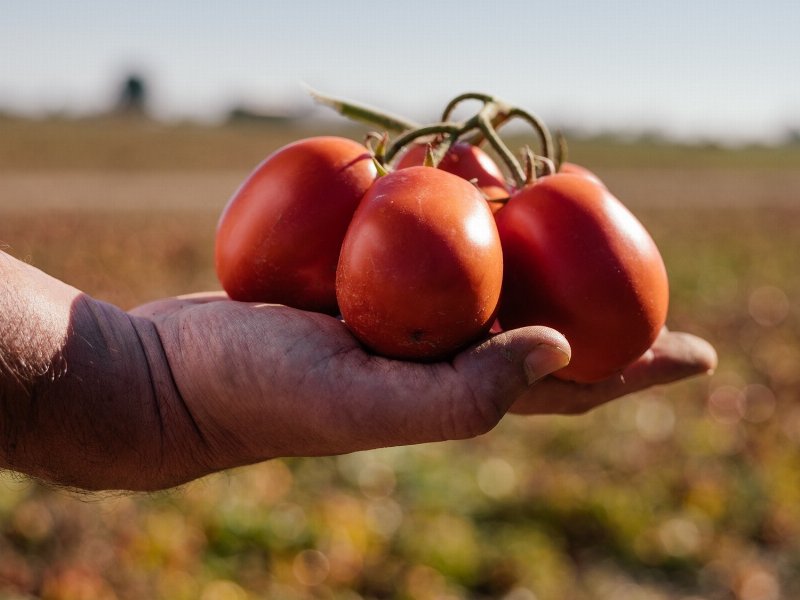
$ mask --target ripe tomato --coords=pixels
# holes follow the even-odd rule
[[[575,163],[565,162],[561,164],[558,172],[564,174],[569,174],[578,175],[594,181],[598,184],[605,185],[597,175],[588,169]]]
[[[470,181],[474,180],[488,201],[509,198],[509,190],[503,173],[497,164],[488,154],[478,147],[466,142],[457,142],[450,149],[439,163],[438,168]],[[395,169],[402,169],[412,166],[423,165],[428,147],[423,144],[413,144],[403,151],[394,165]]]
[[[316,137],[298,141],[280,149],[265,159],[234,194],[223,211],[216,232],[215,264],[218,277],[227,294],[234,300],[282,303],[298,308],[334,314],[338,312],[335,294],[335,272],[341,244],[355,209],[376,176],[376,168],[366,148],[355,141],[336,137]]]
[[[357,338],[377,353],[393,358],[427,360],[443,358],[488,332],[493,323],[502,283],[502,251],[493,216],[480,192],[467,181],[439,169],[430,167],[408,167],[379,178],[366,194],[349,227],[341,252],[336,285],[338,302],[345,322]]]
[[[601,184],[575,174],[557,174],[543,178],[519,191],[495,217],[502,242],[505,272],[499,318],[504,329],[534,324],[546,325],[562,331],[572,347],[572,359],[569,365],[555,374],[560,378],[584,382],[600,381],[618,372],[649,349],[665,322],[668,303],[668,284],[665,266],[652,238],[638,220]]]
[[[507,199],[503,199],[501,200],[489,200],[488,203],[491,213],[495,214],[505,206]]]

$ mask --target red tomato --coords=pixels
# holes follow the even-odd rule
[[[648,349],[665,323],[668,304],[668,284],[665,266],[652,238],[641,224],[603,185],[577,175],[558,174],[542,178],[514,195],[503,210],[495,215],[502,242],[504,259],[504,279],[499,320],[504,329],[536,324],[553,327],[565,335],[572,347],[572,359],[569,365],[555,374],[560,378],[584,382],[599,381],[617,373]]]
[[[336,314],[335,273],[341,244],[355,209],[376,176],[376,168],[366,148],[355,141],[334,137],[317,137],[297,141],[275,152],[261,163],[229,200],[217,227],[215,257],[217,275],[225,291],[235,300],[280,303],[302,309]]]
[[[575,163],[567,162],[563,162],[559,168],[558,173],[578,175],[584,177],[602,185],[605,185],[597,175],[588,169]]]
[[[503,172],[491,157],[480,148],[466,142],[457,142],[450,149],[438,165],[439,169],[451,173],[469,181],[474,181],[483,193],[487,200],[495,200],[509,197],[509,192]],[[423,164],[426,156],[427,146],[423,144],[414,144],[405,149],[394,164],[395,169],[402,169]]]
[[[494,214],[503,208],[507,202],[507,198],[503,199],[493,200],[488,200],[488,204],[491,211]]]
[[[356,337],[377,353],[394,358],[424,360],[441,359],[486,334],[493,323],[502,283],[502,251],[493,216],[480,192],[468,182],[454,175],[432,167],[409,167],[379,178],[366,194],[353,219],[344,241],[337,273],[337,297],[344,320]]]

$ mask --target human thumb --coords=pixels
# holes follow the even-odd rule
[[[483,434],[494,428],[514,403],[530,395],[532,384],[548,374],[565,366],[570,360],[570,346],[562,334],[546,327],[525,327],[494,335],[464,350],[448,361],[426,364],[378,359],[360,363],[352,384],[348,385],[350,409],[333,411],[340,420],[338,426],[325,428],[344,440],[343,447],[347,452],[377,447],[469,438]]]
[[[463,352],[454,359],[453,364],[468,386],[473,397],[494,407],[498,415],[498,420],[519,397],[528,392],[531,385],[568,364],[571,356],[571,349],[565,337],[555,330],[541,326],[531,326],[503,332]]]
[[[542,342],[529,351],[523,360],[523,368],[529,385],[533,384],[544,377],[567,366],[571,358],[569,346],[565,347],[545,342]]]

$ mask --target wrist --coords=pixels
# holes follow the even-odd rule
[[[191,448],[195,439],[182,413],[174,408],[181,405],[151,322],[134,318],[112,305],[100,302],[24,263],[0,252],[0,466],[62,485],[90,489],[156,489],[178,484],[192,477],[201,469],[197,465],[187,473],[181,448]]]

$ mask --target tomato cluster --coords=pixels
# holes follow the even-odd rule
[[[422,166],[400,169],[378,178],[375,164],[366,147],[348,139],[323,137],[300,140],[279,150],[262,162],[229,200],[217,227],[215,257],[217,274],[228,295],[235,300],[280,303],[307,310],[341,315],[356,336],[373,350],[387,356],[409,359],[440,359],[487,333],[494,320],[502,283],[502,255],[499,237],[488,205],[478,190],[465,179],[438,169]]]
[[[230,200],[219,221],[216,242],[216,269],[223,287],[234,300],[282,303],[302,309],[340,315],[356,337],[372,351],[388,357],[417,360],[440,360],[488,334],[493,324],[506,329],[530,325],[547,325],[565,334],[572,348],[572,362],[555,375],[572,381],[593,382],[613,376],[648,349],[666,323],[669,284],[663,261],[648,231],[593,173],[554,154],[548,130],[531,115],[479,95],[485,108],[469,122],[420,127],[377,149],[338,137],[307,138],[278,150],[257,167]],[[525,168],[502,147],[494,126],[520,113],[537,129],[545,155],[528,152]],[[478,144],[486,139],[505,162],[510,178]]]

